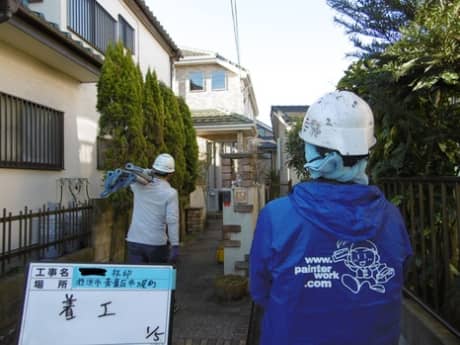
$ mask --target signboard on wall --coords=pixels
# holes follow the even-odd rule
[[[18,345],[113,345],[170,344],[172,332],[171,327],[171,308],[173,300],[172,295],[175,289],[176,274],[175,267],[168,265],[128,265],[106,264],[50,263],[33,262],[29,265],[26,280],[23,309],[19,334]]]

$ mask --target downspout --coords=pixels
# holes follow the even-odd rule
[[[174,90],[174,84],[175,64],[176,58],[174,57],[170,57],[170,85],[172,90]]]
[[[6,22],[11,19],[14,14],[18,9],[20,4],[20,0],[0,0],[0,24]]]

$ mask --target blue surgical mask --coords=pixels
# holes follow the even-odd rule
[[[365,158],[361,159],[351,167],[344,166],[343,159],[341,155],[335,151],[327,153],[325,156],[321,156],[314,145],[305,142],[305,156],[307,163],[303,166],[309,171],[311,178],[316,179],[322,177],[327,179],[334,180],[341,182],[350,182],[367,185],[369,183],[367,173],[366,175],[367,159]]]

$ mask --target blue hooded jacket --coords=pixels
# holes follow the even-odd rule
[[[264,308],[264,314],[260,345],[398,345],[400,330],[401,292],[403,284],[403,264],[412,251],[403,220],[398,209],[388,201],[377,187],[358,184],[344,184],[315,181],[298,184],[290,195],[270,202],[262,210],[258,219],[250,255],[250,290],[253,300]]]

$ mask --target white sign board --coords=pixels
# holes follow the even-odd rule
[[[176,273],[174,266],[164,265],[128,265],[57,263],[37,263],[29,264],[26,283],[23,310],[18,345],[130,345],[153,344],[158,345],[169,344],[171,331],[170,327],[172,298],[172,294],[175,289]]]

